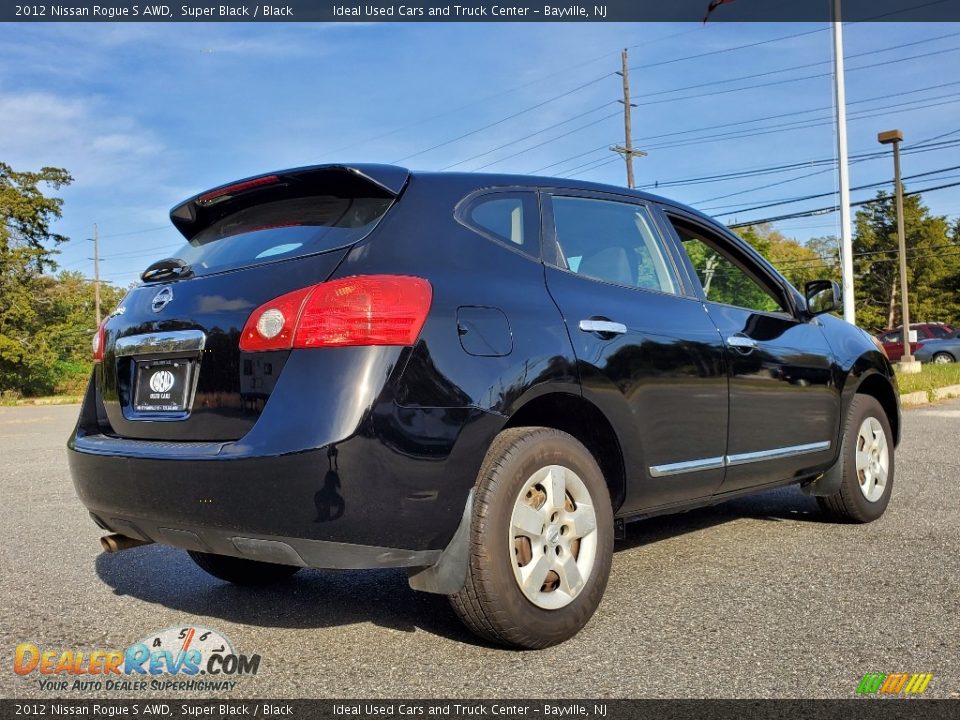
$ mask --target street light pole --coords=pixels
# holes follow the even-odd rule
[[[850,210],[850,185],[848,160],[843,35],[841,0],[834,0],[833,45],[834,79],[838,168],[840,198],[841,268],[843,295],[843,309],[844,319],[850,323],[855,325],[855,300],[853,280],[852,233]]]
[[[878,133],[878,141],[882,144],[893,144],[895,192],[899,255],[899,267],[901,291],[903,338],[903,354],[897,369],[905,373],[914,373],[920,371],[920,365],[912,355],[910,341],[910,323],[905,238],[905,230],[899,147],[903,139],[903,133],[899,129]]]

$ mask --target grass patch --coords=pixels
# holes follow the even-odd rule
[[[78,395],[59,395],[38,397],[21,398],[12,394],[9,395],[5,394],[0,394],[0,407],[7,406],[57,405],[74,404],[78,404],[82,402],[82,396]]]
[[[917,374],[897,374],[897,380],[900,393],[904,394],[921,391],[926,392],[929,400],[933,401],[932,390],[953,385],[960,385],[960,363],[955,363],[939,365],[928,363],[922,366],[922,371]]]

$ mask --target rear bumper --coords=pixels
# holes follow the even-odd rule
[[[376,405],[349,439],[312,449],[282,454],[237,452],[237,443],[181,442],[125,440],[78,430],[68,443],[68,460],[77,495],[100,527],[131,537],[194,550],[307,567],[332,568],[424,567],[434,564],[455,533],[486,448],[503,423],[503,417],[471,409],[404,408],[389,401]]]

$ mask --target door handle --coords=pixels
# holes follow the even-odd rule
[[[737,334],[727,338],[727,344],[731,347],[733,347],[742,352],[748,353],[757,347],[757,342],[751,338],[741,334]]]
[[[588,319],[579,321],[579,328],[581,331],[594,333],[616,335],[626,334],[627,328],[624,324],[607,320],[593,319]]]

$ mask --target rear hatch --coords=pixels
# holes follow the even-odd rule
[[[322,166],[278,172],[225,185],[192,198],[171,210],[171,219],[187,240],[175,254],[150,266],[143,274],[144,284],[131,290],[119,309],[104,322],[102,338],[103,359],[96,375],[102,431],[118,437],[170,441],[221,441],[238,439],[250,430],[269,398],[290,350],[250,353],[240,350],[240,333],[255,308],[285,293],[328,280],[351,247],[369,234],[389,210],[406,183],[407,171],[387,166]]]

